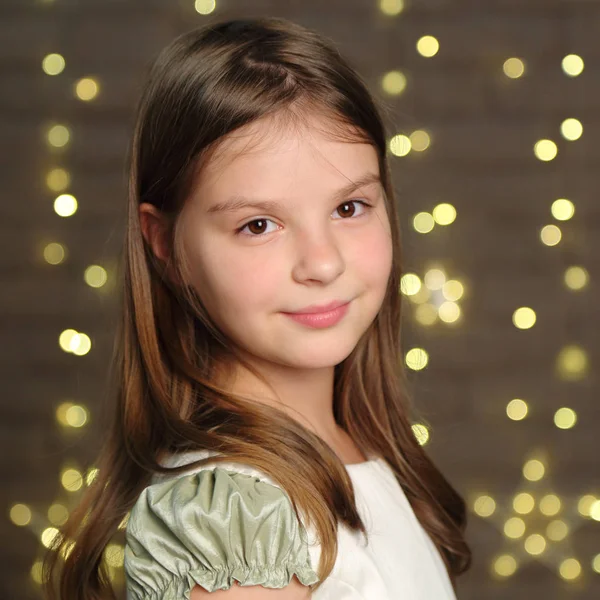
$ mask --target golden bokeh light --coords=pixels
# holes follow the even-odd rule
[[[64,69],[66,64],[63,56],[57,53],[53,53],[45,56],[42,62],[42,68],[45,73],[49,75],[54,76],[60,74]]]
[[[418,293],[421,288],[422,283],[418,275],[411,273],[407,273],[402,276],[400,284],[400,292],[407,296],[412,296]]]
[[[390,140],[389,145],[390,152],[395,156],[402,157],[407,155],[410,153],[412,146],[410,138],[407,136],[402,134],[398,134],[393,136]]]
[[[556,519],[551,521],[546,528],[546,535],[548,539],[552,541],[557,542],[564,540],[569,533],[569,529],[566,523],[560,519]]]
[[[597,500],[596,496],[589,494],[583,496],[578,500],[577,509],[579,514],[584,517],[590,517],[591,509],[594,504]]]
[[[567,199],[563,198],[559,198],[552,203],[551,208],[551,213],[554,218],[561,221],[566,221],[572,218],[575,212],[575,207],[573,202]]]
[[[565,271],[563,280],[566,287],[572,290],[577,291],[584,289],[588,285],[589,279],[588,271],[582,266],[575,265],[567,268]]]
[[[558,409],[555,413],[554,418],[554,422],[556,426],[561,429],[568,429],[573,428],[577,421],[577,416],[574,410],[567,407],[563,407]]]
[[[68,509],[63,505],[59,503],[54,503],[49,507],[47,512],[48,520],[54,525],[59,526],[63,525],[67,521],[69,514]]]
[[[537,158],[542,161],[551,161],[557,156],[558,150],[556,143],[551,140],[547,139],[542,139],[537,142],[534,146],[534,153]]]
[[[415,130],[409,137],[411,145],[411,149],[418,152],[422,152],[426,150],[430,146],[431,142],[431,138],[429,133],[423,130]]]
[[[14,525],[22,527],[27,525],[31,522],[32,514],[30,508],[25,504],[17,503],[12,505],[9,512],[9,517],[11,521]]]
[[[444,322],[449,324],[458,322],[461,316],[461,310],[457,303],[449,301],[446,301],[441,304],[438,310],[440,320]]]
[[[452,204],[448,203],[441,203],[436,206],[432,211],[432,215],[437,224],[442,226],[446,226],[454,222],[456,218],[457,213],[455,208]]]
[[[520,307],[514,311],[512,319],[513,323],[517,328],[522,329],[529,329],[533,327],[536,322],[536,314],[534,310],[529,307]]]
[[[84,271],[84,281],[91,287],[95,288],[99,288],[105,285],[108,278],[106,270],[102,267],[98,265],[91,265]]]
[[[99,92],[99,85],[97,81],[93,78],[82,78],[75,83],[75,96],[79,99],[87,102],[92,100],[96,98]]]
[[[503,66],[503,70],[505,75],[510,78],[516,79],[522,77],[525,72],[525,65],[523,60],[515,57],[511,57],[504,62]]]
[[[446,276],[443,270],[436,268],[430,268],[426,273],[424,277],[424,282],[426,287],[430,290],[441,290],[446,282]]]
[[[70,183],[70,176],[68,172],[64,169],[60,168],[54,168],[47,174],[46,181],[46,185],[51,191],[58,192],[62,191],[68,187]]]
[[[195,0],[195,9],[198,14],[205,15],[211,14],[215,10],[216,6],[216,0]]]
[[[418,53],[424,57],[429,58],[435,56],[438,52],[440,46],[438,40],[433,36],[427,35],[420,38],[417,42],[416,46]]]
[[[430,326],[437,322],[438,318],[438,310],[436,306],[428,302],[417,305],[415,312],[415,319],[420,325],[425,326]]]
[[[509,418],[516,421],[523,420],[527,416],[528,410],[528,406],[526,402],[521,399],[513,399],[507,404],[506,412]]]
[[[555,225],[551,224],[543,227],[540,231],[540,238],[543,244],[550,247],[555,246],[559,244],[562,238],[562,233],[559,227]]]
[[[557,515],[561,508],[561,503],[560,499],[557,495],[553,494],[547,494],[540,499],[539,505],[539,509],[541,513],[548,517]]]
[[[65,146],[69,143],[70,139],[70,132],[69,128],[63,125],[58,124],[52,126],[47,132],[47,141],[49,145],[57,148],[61,148]]]
[[[532,555],[537,556],[543,553],[546,549],[547,542],[541,534],[535,533],[528,536],[525,540],[524,544],[524,548],[526,552]]]
[[[583,71],[585,66],[583,59],[579,55],[573,54],[569,54],[563,58],[561,65],[564,72],[567,76],[574,77],[580,75]]]
[[[535,501],[531,493],[523,492],[516,495],[513,500],[513,509],[519,514],[528,514],[534,509]]]
[[[393,70],[388,72],[382,77],[381,86],[384,92],[392,96],[396,96],[403,93],[408,83],[406,75],[401,70]]]
[[[68,468],[63,470],[60,477],[61,483],[64,489],[70,492],[74,492],[79,490],[83,485],[83,481],[82,474],[76,469],[72,468]]]
[[[426,234],[433,230],[435,223],[433,216],[427,212],[419,212],[413,219],[413,228],[419,233]]]
[[[558,375],[562,380],[575,381],[579,380],[587,375],[589,367],[589,362],[587,352],[581,346],[574,344],[570,344],[561,349],[556,361],[556,370]]]
[[[78,205],[76,198],[70,194],[61,194],[55,199],[54,204],[54,209],[57,215],[64,217],[72,216],[77,211]]]
[[[425,425],[418,423],[411,426],[412,430],[415,437],[421,446],[424,446],[428,442],[430,437],[429,430]]]
[[[379,5],[380,11],[384,14],[388,16],[395,16],[401,13],[404,9],[404,0],[380,0]]]
[[[494,499],[490,496],[486,494],[482,494],[476,498],[473,504],[473,509],[476,514],[482,518],[486,518],[490,516],[495,513],[496,509],[496,503]]]
[[[525,533],[526,529],[526,525],[523,519],[519,517],[510,517],[505,523],[503,529],[505,536],[511,539],[518,539],[522,537]]]
[[[413,348],[406,353],[405,360],[407,367],[414,371],[418,371],[423,369],[427,366],[428,362],[428,353],[424,349],[420,348]]]
[[[562,122],[561,127],[561,135],[566,139],[570,141],[576,141],[582,136],[583,132],[583,126],[581,122],[577,119],[573,118],[568,118]]]
[[[560,576],[564,579],[569,581],[577,579],[581,574],[582,569],[580,564],[578,560],[574,558],[567,558],[560,563],[559,572]]]
[[[498,576],[504,578],[509,577],[515,573],[517,569],[517,562],[513,555],[505,554],[498,557],[493,561],[492,570],[492,576]]]
[[[44,247],[43,254],[44,260],[49,264],[53,265],[57,265],[61,263],[65,260],[66,256],[66,252],[65,248],[61,244],[54,242],[48,244]]]
[[[442,289],[442,293],[445,299],[451,301],[455,302],[462,298],[464,294],[464,286],[460,281],[456,280],[448,280],[443,284]]]
[[[526,462],[523,468],[523,475],[527,480],[532,481],[538,481],[543,478],[545,472],[545,468],[542,462],[536,459],[533,459]]]

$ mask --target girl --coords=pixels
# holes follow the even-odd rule
[[[129,212],[124,252],[123,309],[113,368],[118,403],[112,428],[98,461],[99,474],[61,532],[47,561],[45,588],[49,599],[78,600],[115,599],[101,554],[126,520],[124,565],[128,600],[200,600],[204,598],[296,600],[312,597],[318,600],[455,599],[456,576],[469,569],[471,556],[464,538],[466,514],[464,501],[429,459],[413,434],[399,334],[401,318],[399,222],[386,153],[386,135],[381,117],[363,81],[325,37],[280,18],[220,22],[179,36],[157,57],[139,105],[130,158]],[[64,559],[55,593],[52,572],[59,572],[57,555]]]

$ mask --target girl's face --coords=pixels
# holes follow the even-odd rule
[[[332,141],[312,127],[283,133],[269,127],[269,122],[262,121],[235,132],[220,147],[218,161],[210,160],[201,173],[184,211],[184,247],[192,269],[192,283],[214,321],[253,364],[267,363],[270,368],[316,369],[335,366],[347,357],[377,315],[385,294],[392,264],[391,235],[375,150],[371,145]],[[324,305],[336,300],[350,301],[346,314],[336,325],[316,330],[299,323],[283,313],[299,311],[312,304]],[[220,206],[241,199],[250,202],[271,201],[271,206],[216,210]],[[370,175],[376,179],[356,189],[343,192],[351,183]],[[244,148],[257,131],[261,135],[259,147]],[[324,120],[316,125],[326,127]]]

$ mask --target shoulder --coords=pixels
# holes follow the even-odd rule
[[[129,600],[154,600],[159,598],[200,599],[199,595],[190,596],[191,590],[197,585],[210,592],[229,589],[237,581],[243,586],[263,586],[267,588],[282,588],[289,585],[295,575],[302,585],[307,586],[319,581],[308,552],[308,536],[301,520],[297,518],[288,495],[264,474],[250,466],[233,463],[208,463],[175,475],[155,476],[151,484],[143,490],[131,511],[125,533],[125,570]],[[167,458],[165,466],[177,466],[209,456],[205,450]],[[238,596],[227,595],[233,600]]]

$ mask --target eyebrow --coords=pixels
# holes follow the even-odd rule
[[[276,210],[284,208],[281,204],[274,200],[251,198],[240,195],[236,195],[223,202],[217,203],[207,209],[207,214],[228,213],[235,212],[246,208],[250,208],[268,211]],[[375,183],[382,183],[379,174],[369,172],[356,179],[334,193],[332,201],[340,201],[361,187]]]

